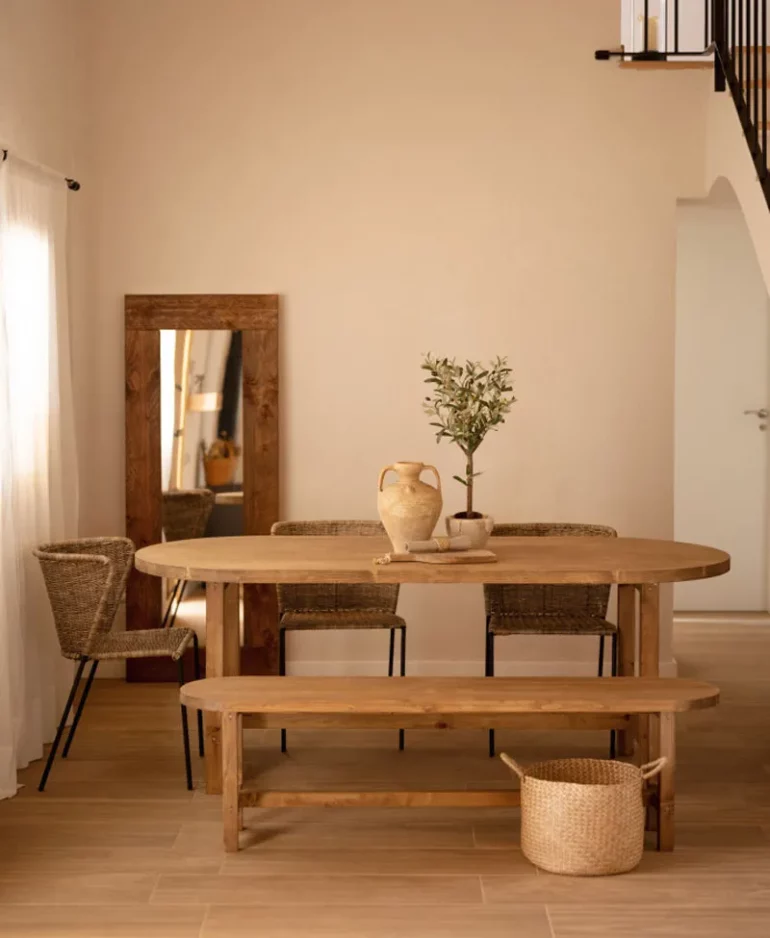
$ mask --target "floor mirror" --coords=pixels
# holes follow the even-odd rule
[[[133,295],[125,297],[126,455],[126,532],[138,548],[166,539],[269,534],[272,523],[279,519],[279,446],[278,401],[279,298],[275,295]],[[133,571],[127,590],[127,628],[152,629],[164,622],[200,628],[204,620],[204,583],[170,583]],[[276,604],[274,587],[245,585],[242,598],[241,673],[274,674],[276,667]],[[174,680],[173,663],[149,659],[130,661],[129,681]]]

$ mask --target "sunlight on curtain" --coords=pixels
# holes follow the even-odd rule
[[[0,454],[0,798],[16,793],[16,770],[42,756],[44,742],[52,739],[60,701],[72,668],[61,660],[42,580],[31,550],[40,543],[75,536],[77,520],[77,485],[67,323],[66,259],[65,255],[67,190],[60,179],[10,159],[0,165]]]

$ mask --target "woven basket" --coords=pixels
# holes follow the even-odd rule
[[[523,853],[535,866],[552,873],[580,876],[610,875],[629,871],[637,866],[643,855],[645,817],[642,791],[644,781],[658,773],[667,760],[662,758],[641,767],[619,762],[593,759],[567,759],[538,763],[525,770],[506,754],[501,754],[501,759],[521,779],[521,845]]]

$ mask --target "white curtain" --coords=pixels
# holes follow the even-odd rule
[[[72,667],[61,659],[45,591],[32,549],[40,543],[75,536],[77,523],[77,481],[68,334],[66,261],[67,187],[61,178],[31,167],[9,156],[0,166],[0,797],[10,797],[17,791],[16,770],[43,756],[43,743],[52,740],[64,689],[71,679]]]

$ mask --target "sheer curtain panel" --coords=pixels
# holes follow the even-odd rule
[[[67,230],[67,188],[62,178],[31,167],[9,156],[0,166],[0,797],[10,797],[17,791],[16,771],[43,755],[43,744],[53,738],[60,702],[71,677],[71,666],[61,659],[42,580],[31,549],[41,543],[77,535],[77,484],[67,317],[66,240]]]

